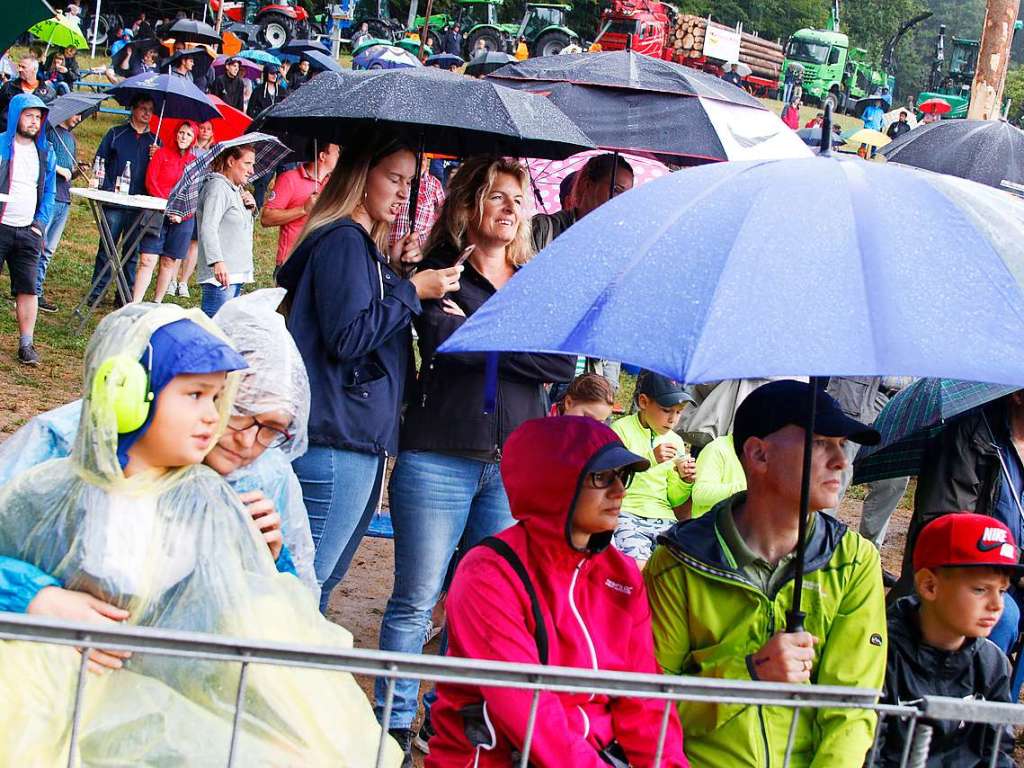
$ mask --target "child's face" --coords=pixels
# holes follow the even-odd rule
[[[579,402],[574,400],[571,396],[567,395],[564,400],[564,414],[570,416],[579,416],[591,418],[600,422],[606,422],[610,417],[612,413],[612,406],[604,402],[599,401]]]
[[[276,435],[272,430],[287,431],[292,418],[285,410],[275,410],[258,414],[255,418],[248,416],[234,415],[229,419],[228,427],[216,445],[205,459],[206,464],[223,476],[227,475],[255,461],[266,450],[265,443],[271,442]],[[260,431],[267,432],[266,438],[260,435]]]
[[[657,434],[665,434],[673,428],[678,422],[685,405],[681,404],[668,407],[659,405],[655,400],[641,393],[638,399],[638,406],[646,424]]]
[[[922,601],[926,602],[939,620],[952,631],[965,637],[985,637],[989,635],[1002,614],[1005,594],[1010,584],[1010,578],[1003,572],[993,568],[978,567],[974,568],[942,568],[933,572],[926,570],[918,573],[918,591]]]
[[[205,374],[185,374],[174,377],[156,398],[155,413],[148,429],[128,451],[129,467],[136,470],[173,468],[201,463],[212,445],[219,418],[217,399],[225,386],[226,374],[222,372]]]

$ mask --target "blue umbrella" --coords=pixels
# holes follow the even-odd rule
[[[947,376],[1006,384],[1024,384],[1024,202],[973,182],[894,166],[825,157],[709,164],[668,175],[613,199],[570,227],[471,317],[440,348],[441,353],[524,351],[580,354],[639,365],[690,383],[768,376],[886,375]],[[786,619],[789,631],[800,628],[809,467],[804,465],[793,606]],[[804,455],[810,460],[814,400],[809,406]],[[816,242],[797,248],[793,233],[814,232]],[[800,201],[787,208],[784,226],[778,217],[778,200]],[[921,246],[920,232],[928,233],[927,245]]]
[[[279,49],[282,53],[297,54],[305,52],[318,52],[326,55],[330,55],[330,49],[320,41],[307,39],[294,39],[289,41]]]
[[[311,63],[311,68],[318,71],[329,71],[341,73],[344,71],[339,63],[329,55],[316,50],[304,50],[299,55]]]
[[[416,56],[396,46],[388,45],[370,46],[353,57],[352,64],[354,69],[392,69],[416,67],[422,66]]]
[[[873,425],[880,432],[882,439],[878,446],[866,446],[859,451],[855,463],[854,484],[895,477],[916,476],[920,474],[929,443],[936,437],[956,418],[1015,391],[1020,387],[978,383],[953,379],[929,378],[919,380],[896,395],[880,412]]]
[[[129,106],[136,96],[143,95],[153,99],[155,112],[159,112],[158,133],[164,117],[179,119],[189,119],[199,122],[220,118],[221,114],[205,94],[186,78],[175,75],[150,73],[144,73],[125,80],[106,91],[107,95],[114,98],[124,106]]]
[[[448,53],[443,53],[430,56],[424,62],[426,66],[431,66],[446,69],[463,66],[465,62],[462,58],[454,54]]]
[[[268,64],[280,66],[282,61],[277,57],[264,50],[256,49],[247,49],[235,54],[239,57],[247,59],[264,65]]]

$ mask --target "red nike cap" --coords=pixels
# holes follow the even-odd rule
[[[913,565],[915,573],[924,568],[932,569],[947,566],[985,566],[1024,570],[1020,562],[1020,552],[1009,529],[1001,521],[989,516],[965,512],[944,515],[926,525],[919,535],[913,552]]]

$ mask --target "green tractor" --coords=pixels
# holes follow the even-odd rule
[[[929,77],[928,90],[919,94],[917,100],[918,106],[931,98],[939,98],[947,102],[951,107],[951,111],[942,117],[949,119],[966,119],[971,97],[971,89],[976,69],[980,46],[979,41],[952,37],[952,46],[948,69],[945,73],[945,39],[946,25],[940,25],[935,48],[935,56]]]
[[[514,44],[521,36],[528,46],[531,56],[541,57],[559,54],[567,46],[580,44],[580,37],[565,24],[566,14],[572,10],[572,6],[554,2],[527,3],[524,16],[519,25],[501,25],[512,37]]]

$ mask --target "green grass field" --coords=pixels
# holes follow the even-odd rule
[[[98,239],[97,229],[85,201],[74,201],[62,241],[48,271],[45,289],[46,297],[61,308],[57,314],[40,314],[36,329],[36,345],[43,360],[37,369],[21,367],[16,358],[18,330],[12,300],[8,304],[8,311],[0,314],[0,383],[9,394],[7,406],[0,406],[0,432],[10,432],[38,411],[66,402],[77,397],[81,386],[81,366],[86,343],[98,317],[111,310],[110,297],[80,335],[77,331],[77,324],[71,312],[88,290]],[[100,114],[85,121],[75,130],[80,161],[90,162],[103,135],[111,127],[124,120],[119,116]],[[270,286],[278,231],[265,229],[257,225],[255,229],[254,248],[257,287]],[[181,305],[198,306],[198,287],[192,285],[193,299],[172,299]],[[106,59],[84,59],[80,62],[83,68],[105,64]],[[840,115],[838,120],[845,128],[858,125],[859,121]],[[802,123],[814,116],[815,108],[803,108]],[[8,280],[6,276],[0,278],[0,289],[9,294]],[[767,101],[766,104],[777,111],[781,110],[781,102]]]

